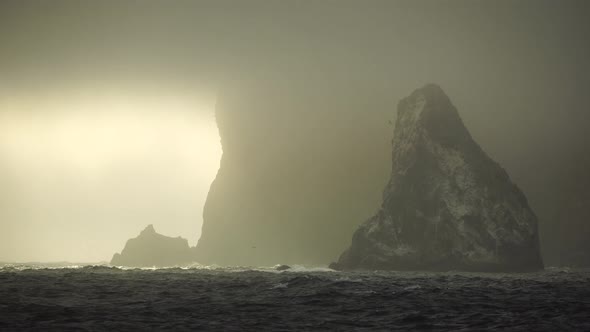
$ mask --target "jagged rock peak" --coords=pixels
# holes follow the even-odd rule
[[[429,84],[401,100],[398,105],[398,114],[392,144],[392,167],[391,178],[384,191],[381,209],[375,215],[360,226],[353,236],[352,244],[332,266],[341,269],[399,269],[501,271],[515,271],[534,270],[542,268],[538,241],[537,220],[524,195],[510,180],[508,174],[497,163],[487,156],[472,138],[450,100],[438,85]]]
[[[144,235],[149,234],[157,234],[153,225],[154,224],[149,224],[140,234]]]
[[[423,133],[427,133],[429,139],[435,140],[445,145],[449,145],[466,144],[475,145],[468,131],[462,121],[457,110],[452,104],[449,98],[439,86],[435,84],[429,84],[421,88],[416,90],[408,97],[401,100],[398,105],[398,115],[394,135],[394,140],[403,143],[404,140],[411,140],[423,137]],[[416,127],[421,127],[417,132]]]
[[[137,237],[128,240],[121,254],[115,253],[111,261],[111,265],[121,266],[144,267],[164,267],[190,264],[194,261],[193,252],[189,246],[188,241],[180,237],[175,238],[162,235],[157,233],[153,225],[148,225]]]

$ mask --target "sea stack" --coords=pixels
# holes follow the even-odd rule
[[[192,252],[186,239],[179,237],[174,238],[165,236],[157,233],[152,225],[148,225],[137,237],[128,240],[121,254],[115,253],[111,261],[111,265],[117,266],[140,267],[168,267],[184,265],[193,262]]]
[[[352,244],[331,267],[337,269],[431,270],[438,271],[453,270],[476,271],[513,272],[535,271],[543,268],[539,247],[537,219],[521,190],[512,182],[504,169],[487,155],[473,139],[463,123],[456,109],[440,87],[430,83],[399,102],[392,146],[392,169],[390,179],[384,190],[382,205],[378,212],[359,227],[353,235]]]
[[[389,146],[387,137],[391,129],[387,123],[391,103],[385,97],[389,92],[359,83],[352,84],[344,79],[339,82],[326,78],[320,90],[319,83],[309,84],[309,73],[278,69],[271,72],[261,67],[261,73],[222,83],[216,103],[216,116],[223,152],[218,173],[210,188],[204,208],[202,232],[195,250],[196,261],[205,265],[272,266],[276,264],[317,266],[327,264],[340,254],[361,221],[378,207],[382,187],[389,174]]]

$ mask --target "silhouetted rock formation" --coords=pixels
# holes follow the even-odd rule
[[[291,267],[287,265],[282,264],[278,264],[274,266],[274,269],[278,271],[283,271],[291,269]]]
[[[140,233],[138,237],[128,240],[121,254],[115,253],[111,261],[111,265],[119,266],[140,267],[165,267],[183,265],[193,262],[192,253],[187,240],[180,237],[174,238],[165,236],[157,233],[152,225],[149,225]]]
[[[381,209],[371,218],[361,225],[354,234],[351,245],[331,267],[338,269],[395,269],[497,271],[530,271],[544,268],[540,257],[536,216],[530,208],[524,194],[511,182],[507,173],[482,150],[472,138],[449,99],[439,87],[431,84],[417,90],[398,103],[398,115],[392,143],[392,167],[391,178],[384,191]]]
[[[246,78],[247,82],[240,82],[225,85],[217,101],[216,114],[223,150],[220,168],[210,190],[204,208],[202,234],[196,248],[197,262],[205,264],[270,266],[276,264],[327,264],[339,255],[362,219],[378,207],[382,185],[389,173],[388,158],[389,145],[387,120],[390,113],[386,93],[374,87],[342,86],[331,80],[320,90],[309,84],[310,76],[307,72],[300,79],[291,72],[284,75],[272,74],[267,77]],[[371,112],[358,111],[371,108]]]

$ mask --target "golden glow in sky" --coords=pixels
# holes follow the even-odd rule
[[[203,207],[210,185],[216,174],[221,156],[221,145],[214,117],[214,104],[197,101],[193,99],[168,96],[140,97],[102,96],[98,98],[53,98],[42,100],[5,98],[0,101],[0,180],[3,185],[0,194],[3,204],[0,214],[0,222],[5,221],[8,232],[0,236],[0,259],[24,261],[94,261],[109,260],[115,251],[120,251],[128,238],[134,237],[148,224],[154,224],[157,231],[167,235],[186,237],[193,246],[200,235]]]

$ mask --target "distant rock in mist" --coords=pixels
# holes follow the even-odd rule
[[[361,220],[378,207],[382,186],[389,173],[388,156],[390,127],[387,123],[392,103],[386,98],[391,92],[360,84],[343,86],[328,80],[322,89],[317,89],[317,84],[310,84],[308,73],[299,78],[290,74],[259,77],[223,87],[217,99],[216,116],[223,152],[219,171],[211,187],[204,207],[202,233],[195,250],[198,263],[205,264],[267,266],[278,264],[324,265],[338,256]]]
[[[543,268],[539,250],[537,219],[520,189],[512,182],[504,169],[487,155],[472,138],[462,121],[457,111],[440,87],[431,84],[415,91],[399,102],[397,119],[394,130],[391,178],[383,193],[383,201],[380,210],[357,229],[353,236],[351,245],[331,267],[339,269],[457,270],[480,271],[531,271]]]
[[[152,225],[149,225],[140,233],[138,237],[128,240],[121,254],[115,253],[111,261],[111,265],[119,266],[140,267],[165,267],[183,265],[193,262],[192,253],[187,240],[180,237],[168,237],[157,233]]]

